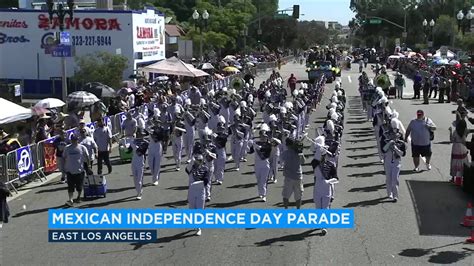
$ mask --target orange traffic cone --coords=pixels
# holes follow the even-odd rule
[[[471,229],[471,233],[470,238],[466,239],[466,242],[469,243],[474,243],[474,230]]]
[[[474,224],[474,217],[472,211],[472,203],[470,202],[469,201],[465,215],[461,224],[463,226],[468,227],[472,227]]]

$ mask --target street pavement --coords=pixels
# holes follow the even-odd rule
[[[384,169],[379,160],[372,128],[361,108],[356,71],[344,71],[341,79],[347,95],[347,103],[344,134],[338,172],[340,178],[332,208],[353,208],[355,215],[355,227],[351,229],[331,229],[326,236],[321,236],[319,230],[281,229],[204,229],[202,236],[194,236],[192,230],[172,229],[159,229],[157,242],[148,244],[128,243],[48,243],[47,210],[53,208],[63,208],[67,193],[65,185],[54,181],[34,189],[9,202],[13,219],[0,230],[0,265],[55,265],[59,264],[78,265],[88,264],[101,265],[126,265],[161,264],[192,265],[269,264],[282,265],[351,264],[356,265],[379,264],[404,264],[457,263],[471,266],[474,262],[471,256],[474,247],[463,243],[470,233],[468,229],[458,226],[464,215],[467,202],[472,199],[463,193],[460,188],[448,183],[450,149],[448,128],[454,118],[450,111],[456,108],[453,104],[438,104],[433,101],[428,105],[422,105],[420,100],[393,100],[392,106],[400,113],[400,119],[406,127],[419,108],[438,125],[433,148],[432,170],[413,174],[410,149],[403,160],[400,182],[400,198],[396,204],[386,200]],[[146,186],[142,201],[137,201],[129,164],[121,164],[116,149],[113,153],[113,173],[107,177],[109,191],[106,198],[81,202],[77,208],[187,208],[187,190],[188,178],[184,171],[175,172],[170,148],[163,169],[159,186]],[[266,203],[259,202],[253,165],[254,156],[249,154],[247,163],[243,163],[239,172],[226,171],[224,184],[213,188],[211,201],[207,206],[211,208],[282,208],[281,199],[283,179],[280,171],[278,184],[270,184]],[[305,188],[302,209],[312,209],[313,179],[311,166],[308,162],[303,168]],[[315,128],[322,125],[326,112],[327,99],[335,84],[328,84],[322,106],[311,116],[310,138],[315,136]],[[307,79],[304,66],[291,63],[284,66],[280,72],[286,80],[292,72],[300,79]],[[271,72],[267,72],[255,79],[257,84],[268,77]],[[307,143],[306,156],[311,157],[310,143]],[[151,177],[149,173],[145,175],[145,182],[151,184]],[[410,94],[411,86],[409,82],[406,97]],[[227,169],[233,168],[233,164],[228,162]]]

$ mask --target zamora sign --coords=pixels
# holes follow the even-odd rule
[[[73,29],[78,30],[82,29],[89,30],[110,30],[108,31],[114,30],[121,31],[120,25],[117,18],[110,19],[100,18],[73,18],[72,20],[69,18],[65,18],[64,21],[65,29]],[[41,29],[47,30],[59,28],[60,23],[57,17],[53,18],[51,25],[49,19],[46,15],[42,14],[38,16],[39,22],[38,27]]]

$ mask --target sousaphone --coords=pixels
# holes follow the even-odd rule
[[[245,84],[245,80],[239,77],[236,77],[232,79],[231,84],[231,88],[235,89],[238,94],[239,94],[242,89],[244,88]]]

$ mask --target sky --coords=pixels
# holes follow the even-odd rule
[[[279,10],[291,8],[295,5],[300,5],[300,20],[308,20],[331,21],[337,21],[343,25],[347,25],[350,20],[354,17],[354,13],[349,9],[350,0],[279,0]],[[301,16],[302,13],[305,16]]]

